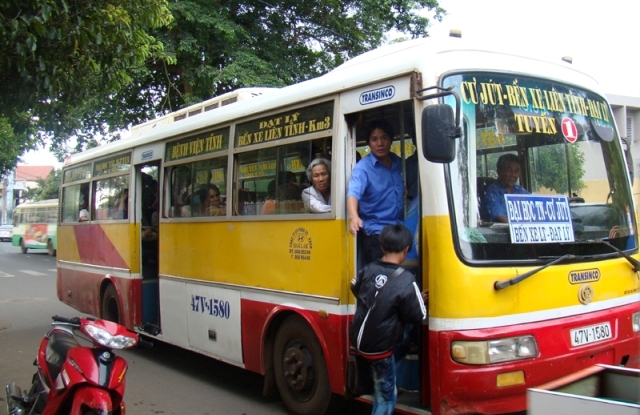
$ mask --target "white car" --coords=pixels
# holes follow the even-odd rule
[[[5,225],[0,225],[0,240],[3,241],[11,241],[12,239],[12,234],[13,226],[9,224]]]

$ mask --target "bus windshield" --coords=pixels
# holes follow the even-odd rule
[[[469,261],[498,260],[547,260],[567,254],[578,256],[612,254],[612,247],[592,241],[603,240],[622,250],[636,249],[635,226],[627,168],[610,109],[604,98],[594,93],[557,82],[507,74],[466,73],[447,77],[442,86],[454,88],[461,98],[461,120],[463,135],[457,142],[456,159],[448,168],[454,227],[460,254]]]

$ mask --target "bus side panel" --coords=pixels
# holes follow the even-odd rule
[[[101,288],[105,283],[114,285],[118,294],[118,302],[123,325],[132,330],[141,323],[142,313],[141,299],[142,279],[121,278],[110,276],[106,274],[89,272],[71,269],[62,265],[57,268],[57,293],[59,300],[81,312],[95,316],[101,317],[102,312],[101,295]]]
[[[314,330],[324,354],[332,392],[340,394],[344,393],[345,372],[347,357],[345,352],[347,340],[347,328],[349,319],[347,315],[329,313],[327,317],[322,317],[318,311],[295,308],[289,308],[291,304],[281,307],[277,304],[266,302],[242,299],[242,345],[245,362],[245,368],[261,374],[265,373],[264,367],[272,363],[265,361],[264,347],[270,324],[278,325],[277,320],[273,315],[278,313],[291,311],[303,316]],[[342,361],[341,365],[335,364]]]
[[[95,316],[100,316],[101,312],[100,307],[100,289],[99,291],[100,282],[105,276],[101,274],[91,274],[86,272],[70,269],[63,268],[59,266],[57,270],[57,293],[59,300],[81,312]]]
[[[439,346],[438,356],[431,359],[436,363],[432,375],[434,414],[479,413],[501,413],[526,410],[526,392],[528,388],[535,387],[566,375],[597,364],[622,365],[640,368],[638,353],[640,334],[632,331],[631,315],[640,310],[640,304],[635,303],[597,312],[554,320],[480,330],[431,332],[430,338],[437,338]],[[451,343],[455,340],[489,339],[505,337],[505,331],[510,336],[533,335],[537,341],[539,353],[537,358],[486,365],[466,365],[455,362],[451,357]],[[610,322],[613,338],[582,346],[571,346],[570,330]],[[523,371],[525,383],[512,386],[497,387],[497,375]]]
[[[82,312],[97,316],[101,316],[101,289],[107,277],[114,285],[118,293],[121,317],[125,326],[131,329],[141,323],[142,314],[141,307],[141,282],[139,274],[139,251],[134,224],[125,223],[109,224],[93,224],[87,224],[58,226],[57,235],[64,243],[57,248],[58,266],[57,292],[60,300]]]

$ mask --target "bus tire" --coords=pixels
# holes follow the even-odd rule
[[[26,254],[28,252],[28,248],[25,245],[24,239],[20,239],[20,245],[21,253]]]
[[[278,390],[285,406],[291,414],[300,415],[321,415],[325,413],[331,400],[331,392],[326,364],[320,344],[313,331],[300,315],[291,315],[284,320],[276,336],[274,347],[274,365],[276,382]]]
[[[54,256],[56,255],[56,251],[53,247],[53,244],[51,240],[48,240],[47,247],[49,257],[50,256]]]
[[[121,320],[120,311],[120,306],[117,292],[113,284],[109,284],[105,290],[102,298],[101,309],[101,317],[102,319],[122,324]]]

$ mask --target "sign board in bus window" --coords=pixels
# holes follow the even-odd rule
[[[299,156],[295,156],[291,157],[286,157],[284,160],[285,168],[284,168],[286,171],[290,171],[296,173],[302,172],[306,171],[306,167]]]
[[[258,177],[271,176],[275,176],[276,172],[276,163],[275,159],[270,161],[265,161],[254,163],[245,164],[240,166],[239,165],[238,176],[239,179],[245,179]]]
[[[111,158],[100,160],[95,162],[93,172],[94,177],[101,176],[113,173],[122,172],[129,172],[131,165],[131,154],[120,154],[120,155],[109,157]]]
[[[514,194],[504,194],[511,239],[512,243],[553,243],[574,242],[574,235],[569,204],[567,196],[528,195]]]
[[[63,176],[63,181],[65,184],[77,181],[89,179],[91,176],[91,167],[88,163],[87,165],[85,165],[66,170]]]
[[[516,145],[516,136],[513,134],[504,134],[500,133],[500,128],[488,127],[486,128],[476,128],[476,146],[477,150],[508,147]]]
[[[229,127],[202,133],[179,140],[167,143],[165,154],[165,161],[169,162],[191,157],[227,150],[229,145]]]
[[[245,123],[237,125],[235,135],[235,146],[239,147],[293,137],[314,132],[331,129],[333,118],[333,110],[334,104],[332,100],[324,103],[280,113],[272,116],[262,118]]]

